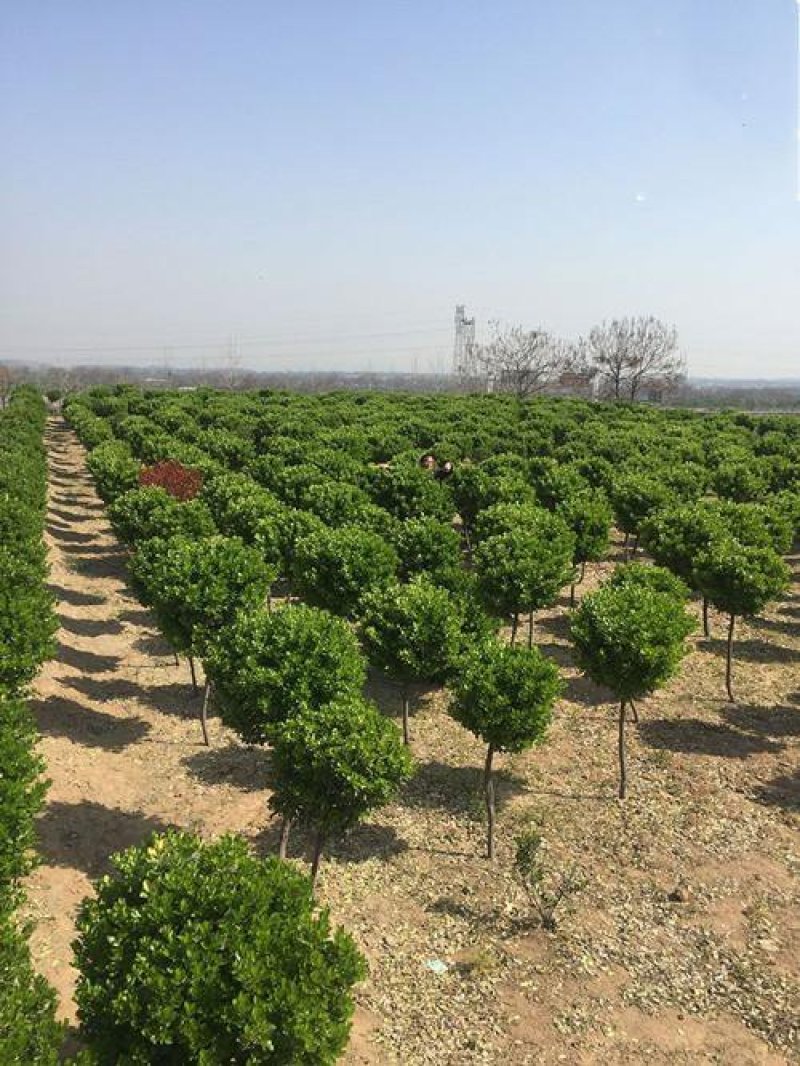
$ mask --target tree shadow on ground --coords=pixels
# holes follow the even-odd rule
[[[170,683],[162,685],[145,685],[122,678],[112,678],[105,680],[100,680],[89,677],[65,678],[62,683],[70,688],[79,692],[100,703],[133,700],[151,709],[163,714],[188,719],[199,718],[202,696],[202,692],[195,696],[189,683]]]
[[[56,600],[74,606],[99,606],[107,602],[107,598],[69,588],[53,583],[48,583],[47,587]]]
[[[90,544],[96,540],[96,534],[92,533],[86,533],[58,526],[51,522],[46,525],[46,530],[51,536],[56,541],[60,544],[76,544],[85,545]]]
[[[144,607],[130,607],[116,613],[120,622],[126,622],[133,625],[150,626],[154,626],[154,618],[150,610]]]
[[[95,637],[107,635],[116,635],[123,632],[123,626],[115,619],[93,619],[73,618],[59,613],[59,620],[62,628],[78,636]]]
[[[660,719],[639,721],[638,733],[642,742],[654,748],[664,749],[687,754],[706,755],[736,759],[744,759],[754,755],[779,753],[785,745],[767,737],[746,733],[727,725],[711,723],[698,719],[686,719],[676,720]]]
[[[778,608],[778,613],[793,618],[800,620],[800,606],[785,605]]]
[[[97,579],[116,578],[122,581],[126,580],[126,575],[123,552],[117,549],[108,549],[96,555],[83,554],[74,556],[71,561],[70,566],[73,571],[88,579]]]
[[[764,618],[756,618],[748,620],[749,627],[758,630],[765,630],[778,633],[792,637],[796,637],[800,636],[800,618],[796,621],[786,621]]]
[[[182,761],[191,775],[208,785],[226,784],[246,792],[258,792],[270,788],[271,756],[267,749],[230,744],[225,747],[201,751],[183,758]]]
[[[146,634],[137,638],[133,644],[133,648],[138,651],[149,656],[160,657],[168,657],[173,658],[174,654],[173,650],[166,639],[159,633]]]
[[[753,789],[752,798],[767,806],[779,807],[785,810],[800,813],[800,770],[792,774],[780,775],[764,783]]]
[[[357,826],[343,837],[334,838],[325,845],[321,870],[324,875],[326,861],[335,861],[348,864],[365,862],[376,858],[385,860],[408,850],[408,843],[399,836],[393,827],[376,824],[365,823]],[[277,854],[280,836],[280,820],[267,812],[268,824],[257,835],[254,842],[256,852],[261,857]],[[303,827],[295,826],[291,831],[287,856],[291,858],[301,858],[310,866],[313,854],[313,835]]]
[[[83,673],[106,673],[117,668],[122,661],[121,656],[103,655],[75,648],[62,642],[58,642],[57,661],[81,671]]]
[[[107,807],[92,801],[84,800],[76,803],[50,802],[36,823],[39,840],[39,851],[45,864],[79,870],[93,878],[104,875],[109,869],[109,855],[141,842],[153,833],[168,828],[167,824],[157,818]]]
[[[383,714],[395,720],[402,716],[402,686],[378,672],[370,669],[364,691],[365,696],[376,703]],[[415,714],[423,710],[425,701],[432,695],[442,690],[441,684],[417,682],[409,685],[411,721],[413,730],[413,719]]]
[[[757,736],[777,738],[786,737],[800,737],[800,709],[788,706],[765,707],[740,705],[727,708],[720,713],[728,724],[740,730]]]
[[[406,784],[399,797],[398,804],[404,807],[424,809],[439,809],[455,814],[471,816],[482,820],[484,810],[482,766],[454,766],[435,761],[419,764],[416,775]],[[514,797],[526,790],[526,780],[501,766],[495,771],[496,805],[498,812]]]
[[[86,707],[71,699],[55,695],[41,700],[33,700],[30,705],[40,733],[47,736],[61,737],[88,747],[98,747],[110,751],[119,752],[142,739],[150,732],[151,725],[140,718],[122,718]]]
[[[50,506],[48,509],[48,515],[64,521],[73,526],[77,524],[84,524],[92,521],[92,519],[84,514],[83,510],[66,510],[56,507]]]
[[[560,699],[572,703],[576,703],[589,707],[595,707],[601,704],[611,702],[613,698],[608,691],[599,686],[586,675],[581,674],[568,678],[562,679],[564,687]]]
[[[570,623],[569,616],[559,612],[558,614],[550,615],[535,620],[534,627],[534,639],[535,643],[539,643],[536,639],[537,633],[545,632],[563,641],[568,641],[570,633]]]
[[[575,667],[574,654],[570,646],[558,643],[539,643],[535,644],[544,655],[561,667]]]
[[[740,640],[735,638],[733,649],[734,662],[741,661],[768,663],[786,663],[800,661],[800,651],[763,640],[755,639],[744,639]],[[722,657],[726,656],[726,640],[711,638],[698,640],[698,647],[702,650],[716,654]]]

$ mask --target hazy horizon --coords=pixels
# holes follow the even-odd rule
[[[454,305],[463,302],[483,331],[491,318],[577,337],[603,318],[651,313],[677,325],[692,378],[796,378],[800,369],[800,209],[797,199],[797,5],[793,0],[675,1],[665,11],[630,0],[606,3],[366,3],[146,2],[134,5],[6,1],[0,8],[3,144],[0,287],[0,358],[124,365],[224,366],[231,350],[240,365],[261,370],[448,370]]]

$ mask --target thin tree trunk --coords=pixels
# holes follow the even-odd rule
[[[586,560],[581,562],[581,566],[579,582],[583,583],[585,577],[586,567]]]
[[[205,746],[209,746],[209,740],[207,726],[208,709],[211,691],[211,682],[206,680],[203,699],[201,715],[201,724],[204,742]]]
[[[409,716],[409,703],[410,703],[408,690],[405,686],[402,691],[402,714],[403,736],[404,743],[407,747],[410,743]]]
[[[280,859],[285,860],[287,856],[289,839],[292,822],[290,818],[286,817],[282,820],[279,842],[279,849],[278,853]]]
[[[706,638],[710,637],[709,618],[709,602],[707,597],[703,596],[702,605],[703,631]]]
[[[519,617],[517,613],[515,613],[512,620],[511,645],[515,645],[516,639],[519,620]]]
[[[272,614],[272,595],[270,590],[267,594],[266,605],[268,614]]]
[[[727,641],[726,670],[726,689],[728,698],[730,702],[734,702],[734,696],[732,690],[732,657],[735,621],[735,617],[732,613],[729,618]]]
[[[315,837],[311,871],[312,890],[316,889],[318,877],[325,840],[324,833],[319,829]]]
[[[490,860],[494,860],[494,837],[495,815],[495,793],[494,780],[492,774],[492,766],[494,751],[493,746],[489,743],[484,770],[484,784],[487,818],[487,856]]]
[[[174,663],[175,667],[179,667],[179,657],[177,651],[173,651]]]
[[[195,664],[193,656],[189,656],[189,662],[192,686],[194,695],[197,695],[199,690],[198,687],[196,675]]]
[[[623,548],[627,550],[630,538],[630,534],[627,532],[625,532],[624,540],[623,544]]]
[[[634,703],[632,700],[628,701],[628,706],[631,711],[632,721],[638,724],[639,720],[638,712]]]
[[[575,588],[576,586],[574,581],[570,587],[570,607],[574,609],[575,603]]]
[[[626,769],[625,730],[626,701],[621,699],[619,709],[618,732],[618,746],[620,777],[619,780],[619,799],[625,799],[626,795],[626,786],[627,782]]]
[[[631,556],[635,555],[638,548],[639,542],[639,533],[637,532],[635,536],[633,545],[631,553]]]
[[[534,616],[532,612],[529,617],[528,634],[528,648],[532,649],[533,645],[534,623]]]

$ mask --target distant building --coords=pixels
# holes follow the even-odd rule
[[[563,371],[557,379],[549,384],[545,391],[547,395],[578,398],[593,401],[598,399],[600,379],[596,369],[591,369],[584,371]]]

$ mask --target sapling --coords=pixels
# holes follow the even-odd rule
[[[474,644],[464,656],[459,673],[452,686],[450,713],[457,721],[485,742],[487,747],[484,769],[484,790],[487,818],[487,857],[493,860],[495,852],[494,836],[496,816],[493,766],[495,754],[502,752],[519,753],[544,739],[552,714],[553,706],[562,689],[557,667],[538,650],[507,645],[494,639]]]

